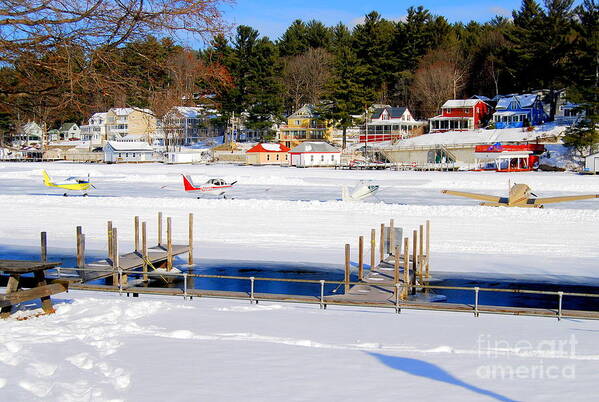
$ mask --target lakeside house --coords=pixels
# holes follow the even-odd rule
[[[103,148],[104,154],[104,161],[107,163],[120,163],[143,162],[150,162],[154,161],[154,149],[145,141],[132,142],[118,141],[108,141]]]
[[[366,132],[362,131],[359,138],[359,142],[375,142],[392,141],[407,138],[416,135],[422,134],[424,126],[426,126],[426,122],[415,120],[412,114],[407,107],[393,107],[389,105],[377,105],[372,113],[366,123]]]
[[[275,165],[288,164],[288,153],[290,150],[287,146],[277,143],[259,143],[246,151],[246,164],[251,165]]]
[[[278,141],[284,143],[285,146],[289,148],[305,141],[329,141],[332,129],[327,123],[315,110],[314,105],[306,104],[292,114],[287,119],[287,124],[280,127],[278,135]]]
[[[497,102],[493,116],[493,121],[496,129],[515,128],[533,126],[543,124],[548,118],[544,110],[543,103],[539,95],[533,94],[525,94],[521,95],[511,95],[500,98]]]
[[[336,166],[340,165],[341,151],[333,146],[325,142],[304,142],[289,150],[290,160],[290,165],[298,167],[319,167]]]
[[[455,131],[465,131],[477,129],[483,127],[487,120],[491,110],[490,104],[480,99],[450,100],[446,101],[443,105],[441,114],[430,119],[430,132],[440,132],[452,130]]]

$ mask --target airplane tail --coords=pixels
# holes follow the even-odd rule
[[[182,175],[183,179],[183,182],[185,191],[193,191],[198,189],[193,185],[193,183],[191,177],[186,175]]]
[[[53,185],[52,181],[50,177],[47,173],[46,170],[42,170],[43,179],[44,185],[48,186],[52,186]]]

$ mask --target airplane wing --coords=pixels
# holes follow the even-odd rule
[[[491,202],[498,203],[501,201],[502,197],[490,195],[473,193],[463,192],[448,190],[442,190],[441,193],[457,196],[475,199],[478,200],[486,201]]]
[[[566,202],[571,201],[582,200],[586,199],[599,198],[599,194],[592,194],[588,195],[568,196],[557,197],[533,198],[529,199],[527,203],[536,205],[554,203]]]

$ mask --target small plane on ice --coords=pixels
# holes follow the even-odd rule
[[[194,184],[190,176],[186,175],[182,175],[183,179],[184,189],[187,192],[210,193],[219,193],[216,195],[225,197],[225,193],[235,185],[237,181],[231,183],[227,183],[224,179],[214,178],[210,179],[204,183],[198,186]]]
[[[353,189],[351,194],[347,186],[342,186],[342,201],[361,201],[372,196],[374,196],[379,189],[379,185],[370,185],[363,183],[361,183]]]
[[[64,190],[73,191],[78,191],[83,192],[83,197],[88,195],[85,191],[91,188],[95,188],[91,183],[90,178],[88,173],[87,178],[75,177],[70,177],[66,179],[62,182],[53,182],[47,172],[44,169],[42,172],[44,185],[48,187],[59,188]],[[67,191],[62,195],[67,196]]]
[[[580,195],[574,196],[550,197],[544,198],[538,197],[533,193],[528,185],[524,184],[515,184],[510,188],[508,197],[502,197],[491,195],[462,192],[450,190],[442,190],[441,193],[485,201],[487,201],[480,204],[484,206],[507,207],[542,208],[544,204],[565,202],[586,199],[599,198],[599,194]]]

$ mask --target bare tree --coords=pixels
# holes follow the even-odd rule
[[[466,83],[468,73],[466,60],[462,57],[457,49],[449,47],[433,50],[423,57],[415,74],[412,86],[412,95],[415,101],[419,106],[420,113],[428,117],[434,115],[446,100],[451,98],[456,99],[460,95]]]
[[[31,99],[24,103],[23,98],[32,98],[50,108],[57,110],[67,107],[83,110],[90,106],[105,103],[119,103],[117,98],[122,94],[129,93],[133,83],[118,73],[126,71],[123,61],[116,57],[117,49],[125,44],[152,35],[162,37],[166,35],[192,37],[208,39],[217,33],[221,33],[228,28],[223,21],[219,6],[233,0],[4,0],[0,0],[0,62],[7,68],[6,77],[0,81],[0,101],[8,111],[17,108],[25,111],[31,109]]]
[[[284,66],[282,78],[286,93],[292,104],[293,110],[297,110],[304,104],[318,104],[322,97],[325,91],[325,86],[331,77],[331,69],[332,57],[325,49],[319,48],[311,48],[304,53],[287,59]]]

